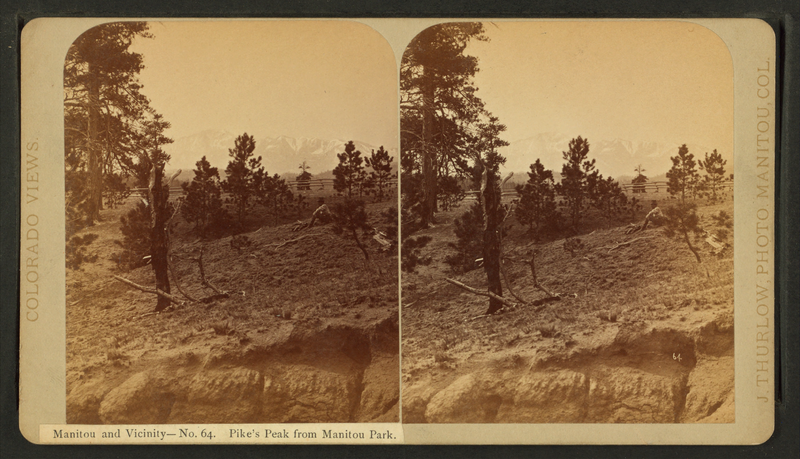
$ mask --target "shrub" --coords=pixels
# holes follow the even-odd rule
[[[103,196],[105,200],[105,205],[109,208],[113,209],[120,205],[130,196],[131,192],[130,188],[126,185],[124,177],[120,174],[112,173],[104,177],[104,185]]]
[[[66,267],[69,269],[76,270],[80,269],[81,264],[85,262],[94,262],[98,259],[96,254],[89,254],[87,250],[87,246],[97,239],[99,235],[92,233],[81,236],[74,236],[70,238],[66,245],[65,255],[66,259]]]
[[[231,238],[230,244],[232,248],[240,252],[247,248],[249,248],[252,244],[252,240],[248,236],[244,235],[236,235]]]
[[[457,242],[447,244],[452,248],[456,250],[455,254],[449,255],[445,258],[445,262],[449,264],[456,272],[465,272],[470,271],[476,268],[475,259],[483,257],[483,235],[484,219],[482,206],[478,201],[469,208],[469,210],[453,221],[454,231],[457,238]]]
[[[123,270],[129,270],[146,265],[148,260],[144,258],[150,255],[151,247],[151,217],[149,209],[144,200],[137,202],[134,208],[120,218],[121,225],[120,229],[123,235],[123,241],[115,241],[116,244],[122,247],[123,251],[113,255],[113,260],[117,262],[118,267]]]
[[[459,203],[463,200],[466,195],[461,185],[460,180],[456,177],[447,175],[438,177],[437,194],[437,198],[442,210],[446,211],[458,207]]]
[[[733,227],[733,221],[732,217],[724,210],[720,210],[717,214],[712,214],[711,216],[716,225],[729,229]]]
[[[401,268],[404,272],[413,273],[418,265],[429,265],[432,261],[431,257],[425,257],[421,255],[421,250],[433,239],[429,236],[424,236],[412,237],[413,234],[420,229],[418,220],[414,219],[408,209],[402,208],[401,212],[403,240],[401,246]],[[397,230],[397,208],[391,207],[382,214],[387,225],[386,230],[387,236],[395,245],[398,237]],[[394,252],[394,245],[389,251]]]

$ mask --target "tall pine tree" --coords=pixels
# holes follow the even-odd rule
[[[562,165],[561,182],[556,187],[556,192],[562,196],[573,227],[577,228],[584,213],[589,198],[590,176],[598,173],[595,169],[595,160],[588,160],[589,144],[587,140],[579,136],[570,141],[568,151],[562,152],[563,159],[567,162]]]
[[[484,103],[476,96],[473,78],[478,69],[478,59],[464,54],[467,44],[472,40],[487,41],[482,23],[446,23],[433,26],[423,31],[414,38],[404,53],[400,69],[402,186],[407,208],[417,213],[424,226],[432,222],[437,209],[438,177],[451,174],[467,175],[469,163],[474,154],[470,133],[484,111]]]
[[[127,178],[137,166],[149,172],[150,164],[146,159],[150,152],[171,141],[162,132],[170,126],[150,105],[150,101],[141,91],[138,75],[144,67],[142,55],[128,50],[136,38],[152,38],[145,22],[114,22],[97,26],[85,32],[70,46],[65,61],[64,75],[65,133],[65,162],[67,226],[68,234],[85,225],[91,225],[100,218],[104,190],[109,183],[115,183],[110,177],[116,174]]]
[[[255,143],[254,137],[246,133],[236,138],[234,148],[229,150],[229,155],[231,159],[226,168],[226,178],[222,183],[223,190],[231,195],[230,199],[234,207],[239,225],[243,224],[246,213],[252,204],[251,199],[258,193],[259,179],[263,179],[264,173],[261,164],[261,157],[254,157]]]

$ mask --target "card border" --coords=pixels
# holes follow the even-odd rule
[[[776,102],[782,109],[778,114],[782,119],[779,123],[782,142],[776,155],[780,165],[777,172],[777,212],[776,252],[783,255],[777,261],[778,276],[776,314],[780,314],[781,339],[775,357],[782,357],[783,370],[780,376],[781,385],[786,391],[775,415],[779,418],[774,435],[769,444],[786,440],[786,432],[796,432],[797,394],[788,391],[797,380],[797,317],[790,308],[797,305],[797,291],[787,287],[798,284],[797,270],[790,271],[792,258],[797,252],[797,236],[789,230],[797,223],[797,185],[792,185],[792,178],[798,175],[797,137],[789,129],[790,121],[797,120],[797,105],[788,102],[795,99],[797,94],[797,61],[785,56],[797,50],[797,20],[777,13],[755,13],[743,8],[733,11],[717,5],[716,15],[745,15],[771,19],[773,29],[777,29],[781,38],[779,45],[779,91],[780,97]],[[11,129],[12,135],[3,137],[3,161],[6,166],[3,184],[5,196],[12,198],[3,201],[4,215],[18,215],[18,195],[19,165],[18,161],[19,141],[16,129]],[[3,93],[16,95],[19,82],[14,78],[7,77],[15,72],[15,63],[18,56],[19,23],[24,20],[21,14],[3,14],[3,33],[4,43],[11,43],[12,47],[2,49],[4,63],[11,64],[3,66]],[[18,338],[14,325],[19,323],[15,309],[5,308],[3,314],[3,360],[4,368],[13,361],[16,353],[13,344]],[[3,293],[10,304],[16,305],[16,257],[9,257],[15,262],[4,264]],[[3,246],[7,254],[18,253],[18,225],[18,220],[6,218],[3,222]],[[3,97],[3,126],[15,125],[18,129],[17,100],[13,97]],[[3,411],[13,407],[14,392],[7,376],[11,372],[3,372]],[[621,8],[610,8],[598,14],[612,16],[628,16],[643,15],[642,10],[631,12]],[[529,15],[552,15],[546,6],[537,13],[518,7],[506,8],[510,15],[518,15],[522,10]],[[390,12],[383,13],[398,16],[408,16],[408,7],[396,7]],[[19,435],[14,439],[13,429],[3,428],[3,438],[13,441],[20,439]],[[13,427],[16,423],[15,417],[3,416],[4,427]],[[323,6],[317,6],[318,16],[334,15]],[[664,13],[665,16],[680,16],[682,9],[673,3],[672,8],[677,14]],[[784,2],[783,8],[775,8],[779,11],[788,11],[788,2]],[[484,8],[478,16],[497,16],[500,14],[486,14]],[[362,10],[362,14],[375,14],[376,8],[371,10]],[[558,10],[562,15],[571,10],[567,7]],[[508,5],[494,4],[494,11]],[[670,11],[669,6],[659,5],[663,11]],[[580,13],[580,8],[573,8],[573,14]],[[436,15],[429,7],[427,15]],[[458,16],[452,10],[447,16]],[[95,9],[105,6],[97,2]],[[763,445],[773,450],[774,445]],[[791,74],[795,79],[784,77]],[[11,430],[11,438],[6,437]],[[135,8],[142,8],[138,3]]]

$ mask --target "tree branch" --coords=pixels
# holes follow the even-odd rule
[[[534,287],[540,290],[546,294],[550,297],[557,297],[542,286],[538,282],[535,265],[535,252],[534,250],[531,256],[530,265],[533,281]]]
[[[211,289],[218,295],[225,295],[227,298],[227,292],[220,291],[220,290],[208,281],[205,275],[203,261],[202,259],[203,255],[204,249],[205,248],[201,247],[199,257],[197,258],[193,258],[194,261],[198,262],[201,279],[201,284]]]

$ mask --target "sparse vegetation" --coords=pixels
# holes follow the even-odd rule
[[[74,236],[67,242],[65,251],[66,267],[73,270],[80,269],[81,264],[85,262],[93,262],[97,260],[97,254],[89,253],[87,247],[98,238],[98,235],[93,233],[86,233],[88,234]]]

